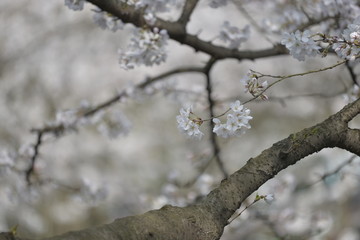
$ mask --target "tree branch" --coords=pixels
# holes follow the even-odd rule
[[[195,8],[198,3],[199,0],[187,0],[184,5],[182,13],[178,21],[179,22],[184,25],[186,25],[189,21],[192,14]]]
[[[207,42],[200,39],[194,35],[187,34],[185,24],[180,21],[174,22],[165,21],[159,18],[153,26],[162,29],[166,29],[170,37],[174,40],[191,47],[198,51],[206,53],[217,59],[232,58],[240,60],[247,59],[254,60],[258,58],[262,58],[280,55],[289,53],[283,45],[277,45],[271,48],[262,50],[252,51],[241,51],[213,45],[211,42]],[[112,14],[120,19],[125,23],[130,23],[138,27],[143,27],[146,23],[145,19],[144,19],[142,10],[137,10],[131,6],[126,6],[126,7],[117,0],[89,0],[87,1],[97,6],[101,9]],[[190,7],[195,7],[197,1],[191,1],[186,4]],[[190,17],[186,15],[184,18]]]
[[[33,148],[34,148],[34,153],[31,159],[31,161],[30,165],[26,171],[25,170],[25,175],[27,183],[30,184],[31,184],[31,178],[30,180],[31,175],[34,171],[35,165],[36,160],[39,154],[39,150],[42,143],[42,137],[43,133],[41,132],[37,132],[37,139],[35,144]]]
[[[136,89],[143,89],[151,84],[156,82],[160,80],[173,75],[176,74],[188,72],[198,72],[203,73],[203,67],[184,67],[168,71],[157,76],[148,78],[143,82],[139,84],[134,87]],[[81,117],[89,117],[93,115],[103,109],[107,108],[116,103],[123,98],[128,96],[127,90],[124,90],[114,96],[103,102],[95,106],[89,110],[84,113]],[[62,123],[54,126],[49,126],[41,128],[35,128],[31,129],[31,132],[44,134],[47,133],[60,133],[64,131],[66,127]]]
[[[205,68],[204,75],[205,73],[206,81],[206,88],[208,95],[209,110],[210,114],[210,119],[213,119],[215,115],[214,112],[215,102],[212,97],[212,85],[211,81],[210,72],[213,66],[216,62],[216,59],[212,58],[211,58]],[[220,156],[220,149],[218,144],[217,141],[215,133],[213,131],[214,126],[214,122],[210,120],[210,128],[209,130],[211,143],[214,157],[222,173],[224,178],[228,178],[228,174],[225,168],[222,160]]]
[[[228,220],[239,207],[244,200],[268,180],[272,178],[282,170],[311,154],[315,153],[325,148],[339,147],[360,154],[360,130],[349,129],[347,123],[353,118],[360,113],[360,98],[324,121],[314,126],[302,130],[274,144],[256,157],[248,160],[245,166],[221,182],[220,186],[216,188],[211,192],[200,202],[190,206],[181,208],[167,205],[160,209],[151,211],[141,215],[127,217],[115,220],[113,223],[94,228],[73,232],[66,233],[62,235],[45,239],[49,240],[58,240],[62,239],[71,240],[114,239],[139,240],[144,239],[171,240],[196,239],[209,240],[219,239],[223,232],[224,227],[228,224]],[[6,240],[9,233],[0,234],[0,240]],[[12,235],[13,239],[23,240],[23,239]]]

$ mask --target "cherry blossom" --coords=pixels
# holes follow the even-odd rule
[[[176,117],[178,124],[178,126],[179,130],[183,132],[190,137],[198,139],[201,139],[204,134],[201,132],[199,128],[202,123],[201,119],[197,118],[191,118],[192,112],[192,111],[191,107],[186,108],[182,108],[180,109],[180,113],[181,114]]]
[[[166,30],[160,30],[154,27],[153,31],[149,30],[141,29],[136,29],[129,45],[126,50],[119,50],[119,62],[121,67],[127,70],[132,69],[136,66],[139,65],[151,66],[155,64],[159,64],[165,61],[167,55],[166,52],[165,47],[169,38]]]
[[[245,76],[239,81],[244,85],[245,89],[245,93],[248,92],[255,97],[256,97],[259,95],[263,100],[267,100],[268,98],[267,96],[262,93],[268,86],[268,82],[266,81],[260,83],[259,80],[258,76],[251,71],[248,71],[246,76]]]
[[[305,30],[304,32],[300,32],[298,29],[295,33],[291,33],[285,32],[281,41],[281,44],[285,45],[288,50],[290,51],[290,55],[292,55],[292,56],[300,61],[304,61],[305,60],[305,56],[316,56],[319,52],[320,47],[317,45],[313,39],[311,39],[311,34],[309,30]]]
[[[242,105],[241,104],[239,100],[235,101],[235,102],[230,104],[231,113],[227,113],[227,119],[226,123],[222,123],[218,118],[214,118],[213,121],[215,124],[213,131],[215,133],[219,136],[225,138],[227,138],[231,136],[236,136],[245,133],[246,129],[252,128],[250,127],[249,120],[253,119],[250,115],[250,110],[246,108]]]

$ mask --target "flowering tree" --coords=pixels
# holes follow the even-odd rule
[[[290,208],[288,203],[294,203],[298,193],[306,192],[313,194],[310,189],[318,182],[327,183],[330,178],[342,172],[344,178],[350,176],[357,178],[356,182],[337,181],[341,189],[350,189],[341,195],[347,199],[360,194],[357,169],[360,165],[355,155],[360,156],[360,130],[352,125],[360,112],[359,88],[356,74],[360,48],[360,3],[354,0],[290,1],[277,0],[266,3],[262,1],[217,0],[65,0],[65,6],[76,12],[88,7],[94,21],[101,29],[117,32],[132,30],[127,46],[121,47],[118,54],[119,64],[122,69],[135,72],[143,66],[156,67],[166,62],[168,57],[179,52],[168,51],[169,46],[173,41],[195,50],[194,55],[205,54],[197,66],[183,64],[117,91],[115,95],[96,104],[82,102],[80,107],[56,112],[55,119],[39,127],[32,127],[31,132],[36,138],[32,144],[23,146],[19,151],[3,150],[0,156],[0,177],[4,180],[3,187],[7,200],[34,202],[41,196],[64,189],[88,203],[97,204],[107,197],[106,182],[97,185],[85,177],[79,183],[67,182],[48,173],[51,164],[41,161],[41,150],[49,142],[55,144],[62,138],[86,127],[95,126],[100,133],[113,139],[129,134],[133,125],[127,116],[115,107],[131,99],[136,99],[159,92],[175,92],[181,106],[178,115],[172,119],[183,136],[193,145],[200,144],[208,139],[210,147],[204,156],[196,155],[199,160],[195,177],[184,184],[170,174],[161,197],[153,199],[144,196],[144,202],[153,202],[156,209],[143,214],[120,218],[109,224],[68,233],[46,239],[222,239],[257,236],[255,229],[261,229],[261,236],[273,236],[277,239],[299,238],[314,239],[331,234],[342,239],[357,239],[360,235],[350,229],[360,226],[348,224],[348,230],[338,234],[329,230],[335,220],[329,211],[315,212],[316,206],[305,205],[308,213],[303,215],[295,208]],[[314,97],[334,98],[338,95],[347,96],[341,106],[318,123],[314,122],[310,125],[291,134],[249,159],[242,167],[228,170],[226,158],[222,157],[223,150],[229,142],[239,140],[242,145],[256,118],[249,104],[256,103],[262,105],[272,101],[284,103],[291,97],[310,97],[305,95],[278,97],[272,91],[291,79],[302,76],[316,82],[317,74],[344,67],[349,74],[344,74],[350,83],[338,90],[336,94],[310,94]],[[279,56],[294,58],[300,62],[314,61],[324,63],[320,67],[296,71],[280,75],[275,67],[268,68],[269,74],[256,69],[249,69],[238,76],[237,83],[243,90],[234,97],[225,93],[222,98],[216,96],[218,87],[213,72],[217,65],[228,59],[238,60],[239,67],[246,61],[271,61],[274,66]],[[269,180],[273,179],[280,171],[325,148],[339,148],[353,154],[332,171],[321,171],[313,180],[299,184],[294,175],[263,186]],[[200,31],[208,25],[193,27],[192,22],[201,11],[220,13],[231,7],[247,24],[225,20],[215,36],[208,40]],[[198,74],[204,77],[206,86],[198,92],[191,81],[186,88],[186,95],[181,95],[181,89],[172,89],[162,82],[175,75],[186,79],[187,73]],[[0,234],[0,239],[24,239],[16,233],[17,227],[9,227]],[[222,179],[217,185],[212,176],[204,172],[213,161],[216,165],[216,174]],[[265,223],[249,232],[242,229],[241,225],[253,223],[259,220]],[[268,10],[261,18],[250,13],[265,6]],[[264,210],[250,210],[259,202],[269,203]],[[328,200],[341,199],[325,194],[319,200],[323,205]],[[236,147],[233,151],[237,158],[244,158]],[[326,188],[335,189],[335,184],[329,184]],[[252,34],[257,34],[251,45]],[[146,125],[147,120],[142,118],[142,123]],[[242,50],[246,44],[249,50]],[[348,166],[348,172],[343,171]]]

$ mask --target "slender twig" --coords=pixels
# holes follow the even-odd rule
[[[279,232],[276,227],[276,224],[269,219],[269,216],[266,215],[258,211],[256,213],[256,218],[261,220],[265,223],[276,238],[278,240],[285,240],[288,238]]]
[[[206,88],[208,95],[209,110],[210,114],[210,118],[213,119],[215,116],[214,112],[215,102],[212,97],[212,85],[210,75],[210,71],[217,59],[211,58],[205,67],[204,72],[204,73],[206,77]],[[213,121],[210,121],[210,127],[209,131],[210,135],[212,148],[213,150],[213,154],[218,165],[222,173],[224,178],[228,178],[228,174],[225,168],[222,160],[220,156],[220,149],[218,144],[217,141],[215,133],[211,130],[215,127]]]
[[[352,155],[349,159],[339,165],[338,167],[331,171],[324,174],[317,180],[311,183],[301,186],[298,187],[297,190],[304,190],[309,188],[317,184],[318,183],[322,182],[327,178],[331,176],[335,175],[341,171],[342,169],[350,164],[355,160],[357,156],[356,155]]]
[[[42,143],[42,138],[43,134],[42,132],[38,132],[37,135],[37,139],[35,144],[33,148],[34,148],[34,153],[32,157],[31,156],[31,161],[30,165],[26,171],[25,170],[25,175],[27,183],[30,184],[31,184],[31,180],[30,178],[32,173],[34,172],[36,160],[39,154],[39,150]]]
[[[186,182],[187,183],[182,184],[177,181],[174,182],[175,185],[179,187],[184,188],[190,187],[194,184],[195,184],[198,179],[203,175],[205,171],[208,167],[212,161],[215,157],[216,156],[212,156],[208,158],[205,163],[201,165],[201,166],[197,168],[197,172],[195,176],[191,179]]]
[[[299,98],[307,98],[305,97],[312,98],[332,98],[340,95],[346,93],[346,89],[342,89],[344,90],[334,93],[330,94],[320,93],[312,93],[298,94],[282,96],[269,96],[269,98],[265,101],[268,102],[278,102],[282,104],[283,105],[287,99],[288,100]],[[238,96],[234,96],[232,97],[226,98],[219,100],[216,101],[216,104],[222,104],[228,102],[232,102],[238,99]],[[258,99],[256,99],[255,102],[264,102],[264,100]]]
[[[259,74],[258,78],[262,77],[266,77],[279,78],[276,81],[268,85],[268,87],[267,87],[261,91],[256,95],[252,98],[242,103],[244,105],[257,99],[261,96],[262,96],[263,93],[276,84],[286,79],[291,78],[297,76],[302,76],[314,73],[320,72],[334,68],[348,61],[346,60],[339,62],[334,65],[324,68],[315,70],[311,70],[306,72],[293,74],[285,76],[280,76],[264,74],[251,70],[253,72]],[[216,117],[217,118],[221,117],[228,113],[231,109],[232,108],[228,108],[226,111],[219,115],[211,117],[212,118],[206,119],[202,119],[202,121],[212,121],[212,119]]]
[[[304,76],[309,74],[316,73],[332,69],[347,62],[347,60],[343,60],[331,66],[315,70],[311,70],[306,72],[293,74],[285,76],[278,76],[268,75],[253,71],[255,73],[256,73],[260,74],[259,78],[262,77],[266,76],[267,77],[277,78],[279,79],[270,84],[258,94],[252,98],[248,100],[243,103],[244,104],[248,103],[256,99],[262,95],[263,93],[276,84],[286,79],[288,79],[297,76]]]
[[[176,74],[188,72],[197,72],[202,73],[204,68],[198,67],[184,67],[182,68],[174,69],[151,78],[148,78],[143,82],[135,86],[134,89],[139,89],[141,90],[154,83],[165,78]],[[89,110],[84,113],[81,117],[89,117],[102,110],[109,107],[114,104],[118,102],[123,98],[129,96],[126,90],[121,91],[121,92],[107,100],[95,106]],[[45,133],[59,133],[64,131],[65,127],[62,123],[54,126],[48,126],[41,128],[35,128],[31,129],[31,132],[40,133],[44,134]]]
[[[270,43],[273,45],[275,45],[273,41],[267,36],[263,28],[259,26],[255,20],[248,12],[243,6],[241,2],[239,1],[233,1],[236,6],[238,9],[245,17],[254,28]]]

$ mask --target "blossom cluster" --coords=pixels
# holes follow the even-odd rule
[[[235,26],[231,26],[229,22],[225,21],[222,26],[222,30],[221,28],[219,39],[225,42],[229,42],[229,48],[234,49],[239,48],[240,44],[248,40],[248,39],[250,35],[250,27],[251,26],[247,25],[242,29],[241,30]]]
[[[214,118],[213,121],[215,124],[214,129],[213,127],[213,132],[220,136],[224,138],[227,138],[231,136],[236,136],[245,133],[246,129],[250,129],[251,127],[248,121],[252,119],[250,115],[250,110],[246,108],[242,105],[241,104],[239,100],[238,100],[233,103],[230,104],[230,108],[231,112],[227,114],[227,119],[226,123],[222,123],[219,118]]]
[[[359,56],[360,52],[360,17],[358,17],[353,23],[348,26],[348,28],[343,31],[342,35],[343,39],[336,39],[336,41],[332,46],[336,53],[342,58],[350,60],[354,60]]]
[[[112,15],[111,14],[101,10],[102,9],[98,9],[94,10],[95,13],[93,17],[94,22],[102,29],[108,29],[114,32],[120,29],[123,29],[124,23],[118,18]]]
[[[328,17],[342,16],[336,19],[337,23],[339,29],[342,29],[352,22],[354,18],[356,18],[359,14],[360,9],[356,0],[320,0],[322,1],[314,0],[309,0],[305,1],[302,1],[302,9],[306,11],[307,15],[312,19],[320,19]],[[331,25],[335,22],[330,18],[329,23],[324,25],[328,25],[328,29],[334,28]]]
[[[178,123],[178,127],[179,129],[190,137],[201,139],[204,134],[201,132],[199,128],[203,122],[201,118],[195,117],[191,117],[194,115],[192,111],[192,107],[187,107],[189,108],[182,108],[180,109],[180,113],[181,114],[176,117]]]
[[[135,5],[136,8],[143,8],[144,10],[144,17],[147,23],[147,24],[151,25],[155,24],[156,20],[156,14],[159,13],[163,13],[170,12],[172,8],[177,9],[178,9],[183,5],[184,1],[182,0],[138,0]]]
[[[243,134],[246,130],[251,128],[249,122],[252,118],[250,115],[250,110],[246,108],[238,100],[230,104],[230,113],[227,114],[227,119],[226,123],[222,123],[219,118],[214,118],[211,120],[215,123],[213,130],[214,133],[221,137],[226,138]],[[191,107],[187,108],[180,108],[180,115],[177,116],[178,128],[184,133],[190,137],[201,139],[204,134],[200,131],[200,127],[204,121],[200,118],[195,116],[192,111]]]
[[[298,30],[294,33],[291,33],[285,32],[281,41],[281,44],[285,45],[288,50],[290,51],[290,55],[292,55],[292,56],[300,61],[304,61],[305,60],[305,56],[316,56],[319,52],[319,50],[321,47],[317,45],[315,41],[311,38],[311,34],[309,30],[305,30],[304,33]]]
[[[240,79],[240,82],[244,85],[245,89],[245,93],[249,92],[251,94],[255,97],[260,96],[263,100],[267,100],[268,98],[267,96],[263,94],[263,91],[268,87],[268,83],[269,82],[265,81],[261,83],[260,84],[258,76],[251,71],[248,71],[247,75]]]
[[[128,47],[126,51],[122,50],[119,50],[119,62],[121,67],[125,69],[133,69],[135,65],[140,65],[151,66],[155,64],[159,64],[165,60],[167,55],[165,49],[169,37],[166,30],[159,30],[158,28],[154,28],[153,31],[144,29],[135,29],[135,32]]]

